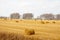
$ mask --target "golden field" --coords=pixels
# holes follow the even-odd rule
[[[40,22],[42,21],[40,20],[9,20],[11,19],[8,20],[0,19],[0,40],[60,40],[60,21],[58,20],[43,20],[44,24]],[[34,35],[26,35],[24,30],[26,29],[34,29],[35,33]],[[55,22],[55,23],[52,22],[56,21]],[[48,23],[47,24],[47,22],[48,22]]]

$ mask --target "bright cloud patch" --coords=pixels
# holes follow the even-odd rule
[[[32,12],[35,16],[35,17],[41,14],[49,12],[47,13],[54,13],[52,14],[60,13],[60,0],[0,0],[0,8],[1,12],[0,10],[0,16],[8,16],[12,13],[15,12],[19,12],[21,14],[28,12]]]

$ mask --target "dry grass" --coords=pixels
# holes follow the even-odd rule
[[[23,35],[19,35],[15,33],[12,33],[8,32],[10,33],[6,32],[0,32],[0,40],[23,40],[24,38],[24,36]]]
[[[26,36],[16,33],[4,32],[0,32],[0,40],[43,40],[39,38],[35,38],[32,36]]]
[[[35,20],[37,21],[33,20],[21,20],[23,21],[17,20],[18,21],[20,22],[16,23],[16,20],[9,20],[5,21],[6,20],[0,20],[0,40],[60,40],[60,21],[56,21],[55,25],[53,22],[52,24],[53,20],[49,20],[49,21],[48,25],[45,20],[43,25],[43,22],[42,24],[40,20]],[[25,35],[25,32],[23,31],[27,28],[28,29],[34,29],[35,33],[34,35]]]

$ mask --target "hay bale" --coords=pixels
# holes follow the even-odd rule
[[[35,33],[36,32],[32,29],[25,29],[25,33],[28,35],[34,35]]]
[[[18,23],[20,21],[15,21]]]
[[[45,22],[43,21],[40,22],[43,24],[45,24]]]
[[[51,22],[55,24],[56,22],[55,21]]]

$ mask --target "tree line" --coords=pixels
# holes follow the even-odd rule
[[[35,18],[33,17],[35,16],[31,13],[25,13],[22,15],[21,15],[18,13],[14,13],[10,14],[10,17],[8,18],[13,19],[22,19],[20,18],[24,19],[36,19],[47,20],[60,20],[60,14],[56,14],[56,15],[50,13],[48,14],[49,13],[41,14],[39,17]],[[8,17],[0,17],[1,18],[5,18],[6,19]],[[21,16],[22,16],[22,17],[21,18]]]

